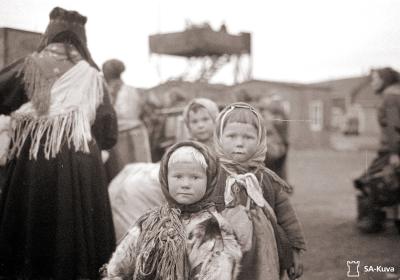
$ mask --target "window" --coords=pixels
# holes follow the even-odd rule
[[[309,103],[310,122],[310,127],[311,131],[321,131],[323,127],[323,105],[322,101],[318,100],[314,100]]]

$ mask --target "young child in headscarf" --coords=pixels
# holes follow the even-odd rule
[[[301,253],[305,248],[305,242],[300,224],[290,203],[286,191],[290,188],[283,180],[272,171],[265,167],[263,163],[267,151],[265,127],[261,115],[252,107],[245,103],[235,103],[226,107],[218,116],[214,138],[216,153],[220,160],[221,172],[214,195],[218,211],[228,212],[227,217],[239,232],[244,231],[239,226],[240,222],[233,221],[230,217],[229,208],[238,206],[245,207],[251,221],[253,234],[251,247],[248,252],[244,254],[242,263],[243,267],[239,279],[276,279],[280,277],[271,275],[271,257],[274,257],[274,247],[271,243],[271,235],[275,235],[276,247],[279,255],[279,270],[282,278],[286,269],[290,278],[295,279],[301,276],[303,268],[300,258]]]
[[[143,163],[141,164],[128,164],[113,180],[109,186],[109,190],[113,213],[113,217],[117,240],[123,236],[132,224],[136,222],[138,218],[149,210],[164,203],[164,197],[161,191],[160,184],[158,178],[159,163]],[[218,106],[211,100],[203,98],[195,98],[185,108],[183,112],[183,118],[190,134],[190,138],[203,143],[211,148],[215,123],[218,113]],[[185,138],[188,138],[186,134]]]
[[[214,205],[211,201],[211,196],[217,182],[218,172],[218,162],[216,157],[201,143],[190,141],[177,143],[169,149],[161,161],[159,177],[163,193],[168,203],[145,214],[138,221],[129,231],[117,248],[108,264],[104,265],[103,279],[152,279],[185,280],[189,279],[204,280],[227,280],[236,279],[241,256],[240,247],[229,225],[215,209]]]
[[[195,98],[184,108],[183,115],[184,121],[187,127],[190,134],[191,138],[208,146],[209,147],[213,147],[213,135],[215,127],[215,122],[219,112],[218,105],[210,99],[204,98]]]

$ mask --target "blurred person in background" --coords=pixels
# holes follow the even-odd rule
[[[264,119],[267,133],[267,146],[268,148],[265,161],[264,162],[266,166],[278,174],[282,179],[287,180],[286,161],[289,147],[288,136],[288,123],[284,121],[287,120],[287,116],[282,104],[281,99],[277,97],[263,97],[257,105]]]
[[[107,82],[111,98],[111,102],[117,114],[119,135],[117,143],[110,152],[108,160],[106,162],[106,168],[110,182],[123,168],[127,164],[137,162],[151,162],[151,154],[148,133],[146,127],[140,118],[142,114],[144,103],[136,89],[124,83],[120,75],[125,71],[125,66],[123,62],[117,59],[112,59],[105,62],[102,67],[104,76]]]
[[[210,148],[213,148],[213,137],[215,126],[215,122],[217,117],[219,113],[219,109],[217,104],[213,101],[209,99],[205,98],[196,98],[191,100],[188,105],[184,109],[183,114],[183,118],[190,135],[190,138],[206,145]]]
[[[30,55],[9,65],[0,72],[0,114],[11,115],[11,141],[7,165],[7,177],[0,203],[0,279],[97,279],[100,266],[109,258],[115,247],[115,238],[105,174],[100,154],[100,149],[109,149],[115,144],[117,123],[105,89],[105,82],[87,47],[85,25],[87,18],[74,11],[69,11],[58,7],[51,10],[49,23],[37,51]],[[102,134],[93,135],[92,126],[103,127]],[[99,119],[99,110],[103,110]]]
[[[380,145],[376,157],[366,171],[358,178],[354,182],[355,187],[362,192],[358,197],[358,227],[362,232],[371,233],[382,231],[384,228],[384,223],[386,219],[386,213],[382,208],[388,206],[394,206],[397,210],[395,221],[400,231],[398,208],[400,201],[400,193],[399,172],[400,160],[399,156],[400,152],[400,78],[399,73],[391,68],[371,69],[371,85],[377,95],[382,96],[382,102],[378,112],[378,120],[381,130]]]

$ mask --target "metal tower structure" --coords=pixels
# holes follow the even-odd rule
[[[238,35],[229,34],[226,30],[225,24],[221,26],[220,30],[214,31],[207,23],[200,26],[191,25],[181,32],[158,34],[149,36],[149,48],[151,54],[166,55],[186,58],[188,61],[188,65],[187,69],[179,78],[183,80],[187,80],[189,71],[192,70],[194,64],[200,62],[201,66],[197,72],[194,79],[196,81],[208,82],[220,69],[230,62],[234,63],[233,79],[235,83],[251,79],[252,73],[251,38],[251,34],[242,32]]]

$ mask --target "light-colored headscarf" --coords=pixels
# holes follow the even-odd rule
[[[192,100],[191,100],[188,105],[184,108],[183,115],[184,120],[187,127],[189,128],[189,113],[194,105],[198,105],[205,108],[208,112],[212,120],[215,122],[219,113],[219,109],[217,104],[213,101],[209,99],[205,98],[196,98]]]
[[[237,102],[227,106],[221,112],[218,117],[216,121],[216,126],[214,134],[214,140],[215,148],[217,155],[220,159],[222,166],[230,173],[232,172],[237,173],[245,173],[254,170],[258,170],[264,166],[264,162],[267,151],[267,138],[263,119],[261,115],[253,107],[246,103],[241,102]],[[226,123],[227,117],[236,109],[245,109],[249,110],[256,116],[258,124],[257,127],[257,135],[258,139],[255,153],[250,157],[248,161],[244,162],[238,162],[233,159],[228,155],[224,153],[224,148],[223,150],[221,139]]]

